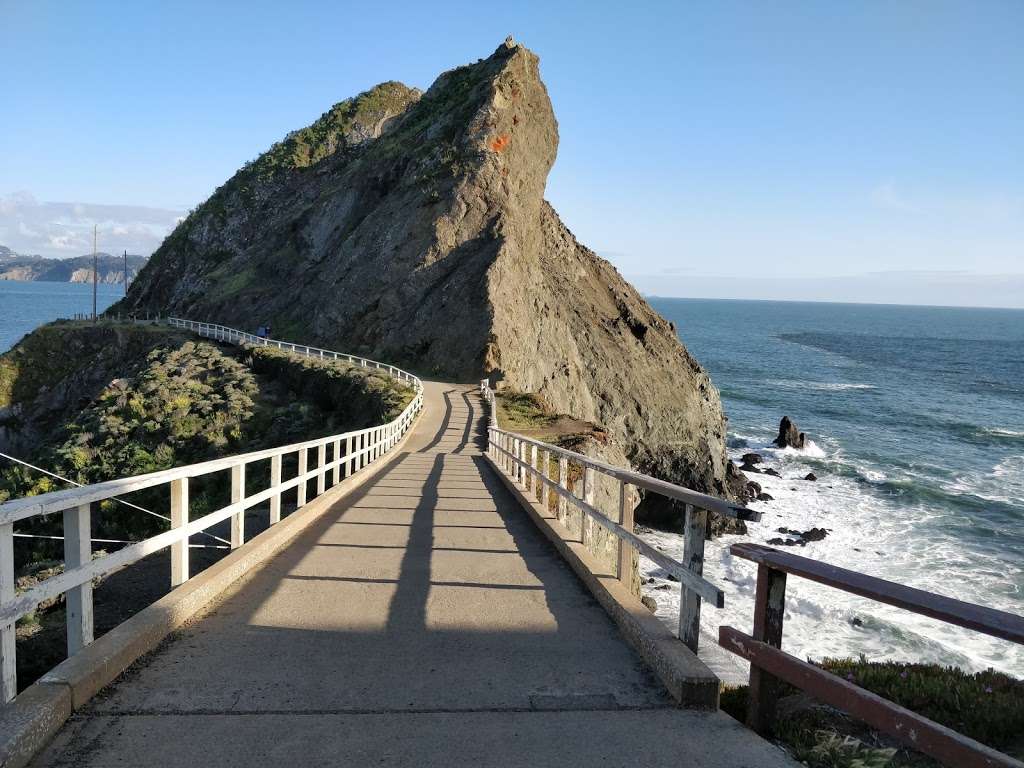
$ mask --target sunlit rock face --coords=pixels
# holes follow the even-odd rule
[[[390,81],[337,105],[311,126],[295,132],[236,173],[170,235],[140,275],[119,310],[151,309],[243,327],[271,324],[274,336],[372,356],[440,377],[469,381],[494,372],[508,386],[541,394],[553,409],[603,425],[626,457],[640,469],[706,492],[730,494],[724,439],[725,424],[718,392],[674,331],[608,263],[577,241],[544,197],[546,180],[557,153],[558,127],[535,53],[509,40],[487,58],[442,74],[425,93]]]

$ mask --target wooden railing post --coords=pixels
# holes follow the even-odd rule
[[[188,524],[189,520],[188,477],[171,481],[171,498],[170,513],[172,529],[182,528]],[[171,588],[177,587],[189,579],[189,538],[185,537],[171,544]]]
[[[275,454],[271,459],[271,475],[270,479],[271,487],[276,488],[280,486],[282,479],[282,458],[281,454]],[[269,522],[272,526],[281,520],[281,493],[278,492],[270,498],[270,508]]]
[[[321,443],[318,447],[318,452],[317,456],[319,472],[317,476],[317,496],[322,495],[326,489],[326,469],[327,459],[326,461],[327,450],[326,443]]]
[[[91,580],[70,589],[66,593],[66,639],[68,656],[73,655],[93,641],[93,592]],[[65,571],[69,571],[91,563],[91,505],[87,503],[64,511],[63,520]]]
[[[8,625],[0,626],[0,704],[11,701],[17,693],[16,660],[16,633],[15,622]],[[0,604],[6,604],[15,598],[15,585],[13,539],[13,523],[0,524]]]
[[[231,504],[243,502],[245,496],[245,464],[241,463],[233,466],[231,470]],[[245,511],[243,508],[231,516],[231,526],[230,545],[232,549],[239,547],[244,543],[244,527]]]
[[[687,504],[685,508],[683,565],[696,576],[703,576],[704,550],[707,527],[707,511]],[[701,596],[681,585],[681,593],[679,623],[679,637],[693,652],[697,654],[699,640],[701,605]]]
[[[617,577],[628,589],[632,589],[632,573],[635,548],[624,539],[618,538],[618,548]],[[634,528],[632,494],[633,490],[631,485],[620,481],[619,507],[618,522],[627,532],[633,533]]]
[[[308,451],[306,447],[298,449],[298,463],[297,476],[302,477],[308,472]],[[304,477],[297,487],[297,507],[300,508],[306,504],[307,486],[307,481]]]
[[[786,573],[759,563],[754,607],[753,638],[781,650],[784,614],[786,582]],[[760,734],[766,734],[771,730],[774,720],[779,680],[752,663],[750,669],[747,725]]]

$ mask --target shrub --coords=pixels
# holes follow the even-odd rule
[[[1020,758],[1024,731],[1024,682],[993,670],[971,673],[955,667],[890,661],[872,662],[861,658],[827,658],[815,663],[822,668],[882,697],[986,745]],[[774,735],[796,758],[816,768],[842,768],[863,765],[926,766],[937,765],[934,761],[903,748],[894,751],[881,747],[893,740],[872,732],[867,726],[824,706],[780,707],[780,714],[774,726]],[[721,709],[742,722],[746,716],[748,686],[724,689],[720,702]],[[784,685],[780,697],[790,697],[800,693],[796,688]]]

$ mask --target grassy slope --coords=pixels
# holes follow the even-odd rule
[[[927,664],[907,664],[896,662],[869,662],[863,659],[823,659],[819,666],[887,699],[994,748],[1020,758],[1024,757],[1024,682],[994,671],[971,674],[956,668]],[[904,748],[885,736],[833,709],[815,704],[794,689],[787,687],[780,702],[780,713],[774,735],[799,760],[815,768],[852,768],[882,766],[925,768],[939,765],[934,761]],[[745,718],[748,688],[744,686],[723,691],[722,709],[741,721]]]
[[[97,327],[79,324],[45,325],[0,359],[5,406],[16,391],[23,406],[68,379],[80,380],[82,367],[103,361],[112,366],[104,371],[108,384],[54,428],[30,458],[60,474],[89,483],[337,433],[392,420],[415,395],[410,388],[386,376],[336,361],[311,360],[268,348],[241,349],[198,340],[175,331],[149,326]],[[103,580],[95,594],[96,628],[98,637],[167,592],[168,556],[162,551]],[[23,688],[65,658],[64,606],[61,598],[18,622],[18,679]],[[118,504],[104,502],[95,509],[93,537],[136,539],[167,529],[164,521]],[[61,571],[61,542],[18,539],[19,592]],[[229,502],[228,478],[222,473],[190,482],[190,511],[192,519]],[[17,467],[5,466],[0,473],[0,498],[53,491],[65,484]],[[19,522],[18,532],[61,535],[61,521],[59,517]],[[149,509],[166,510],[166,489],[154,489],[125,497]],[[268,467],[264,461],[247,468],[250,492],[266,487]],[[197,549],[192,552],[193,568],[201,570],[223,556],[224,550]],[[294,456],[283,466],[286,477],[296,473]],[[247,521],[247,530],[258,531],[265,519]],[[65,354],[70,346],[81,354]],[[104,355],[116,346],[117,355]]]

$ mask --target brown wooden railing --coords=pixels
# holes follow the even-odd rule
[[[719,645],[751,662],[747,724],[762,734],[770,730],[774,719],[780,681],[798,687],[817,699],[838,708],[945,764],[959,768],[1024,768],[1023,763],[782,651],[781,647],[787,573],[808,579],[828,586],[1024,645],[1024,617],[920,590],[756,544],[734,544],[730,549],[733,555],[758,563],[753,637],[726,625],[719,628]]]

